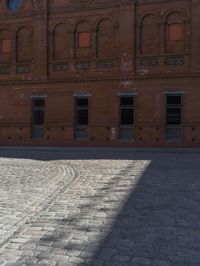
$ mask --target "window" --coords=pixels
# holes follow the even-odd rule
[[[125,140],[133,139],[133,135],[134,117],[134,97],[132,96],[121,96],[120,99],[120,126],[119,135],[120,139]]]
[[[87,139],[88,137],[88,98],[86,97],[76,97],[75,100],[75,139]]]
[[[44,98],[33,98],[32,101],[32,138],[42,138],[44,133],[44,128],[45,110],[45,102]]]
[[[90,33],[88,32],[79,32],[78,35],[78,48],[86,48],[90,47]]]
[[[181,134],[182,114],[182,96],[180,95],[167,95],[166,98],[166,134],[167,140],[181,140]]]
[[[44,99],[38,99],[33,101],[33,124],[36,125],[43,125],[44,123]]]

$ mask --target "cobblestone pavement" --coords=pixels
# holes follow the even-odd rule
[[[46,266],[72,266],[79,265],[100,266],[121,266],[125,265],[136,266],[200,266],[200,153],[193,151],[188,152],[160,151],[154,152],[150,150],[145,152],[140,152],[130,149],[101,149],[31,150],[5,149],[0,152],[0,265],[5,266],[39,265]]]

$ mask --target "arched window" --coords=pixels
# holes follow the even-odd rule
[[[165,42],[166,52],[171,53],[173,53],[184,52],[185,48],[185,27],[184,18],[182,14],[178,12],[174,12],[169,15],[168,16],[166,21],[165,40]]]
[[[160,28],[159,19],[156,15],[150,14],[148,15],[147,15],[143,18],[141,26],[141,36],[140,38],[141,42],[140,49],[142,54],[158,54],[160,49]]]
[[[76,58],[87,58],[91,56],[92,52],[92,46],[91,33],[90,28],[88,23],[84,21],[80,21],[76,26],[75,31],[75,45],[74,43],[75,49],[75,54]]]
[[[31,62],[32,60],[32,55],[33,53],[32,48],[33,44],[32,39],[32,32],[29,28],[25,27],[21,27],[17,32],[16,37],[16,59],[18,63],[25,62]]]
[[[69,46],[69,40],[68,33],[66,27],[66,25],[62,24],[60,24],[56,26],[53,33],[53,56],[55,60],[63,59],[68,58],[69,54],[70,47]]]
[[[115,37],[115,31],[114,27],[113,22],[108,19],[103,19],[98,23],[97,30],[97,57],[102,58],[107,58],[115,56],[116,51],[115,50],[115,42],[116,44]]]

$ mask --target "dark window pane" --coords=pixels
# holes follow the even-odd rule
[[[179,108],[168,108],[167,111],[167,124],[170,125],[180,125],[181,123],[181,109]]]
[[[181,104],[182,100],[181,102],[182,97],[180,96],[176,96],[178,95],[174,96],[167,96],[167,105],[181,105]]]
[[[76,113],[77,115],[76,120],[76,124],[79,125],[88,125],[88,109],[78,109]]]
[[[33,124],[36,125],[43,125],[44,123],[44,110],[34,110],[33,113]]]
[[[44,107],[45,103],[44,99],[34,99],[33,102],[33,106],[36,107]]]
[[[83,107],[87,107],[88,105],[88,98],[77,98],[76,101],[76,106]]]
[[[132,97],[122,97],[120,98],[121,102],[121,106],[133,106],[134,104],[134,98]]]
[[[121,122],[120,120],[121,125],[133,125],[134,121],[133,112],[133,108],[127,108],[125,109],[121,108]]]

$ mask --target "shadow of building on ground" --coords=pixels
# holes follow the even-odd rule
[[[200,160],[199,156],[188,154],[184,156],[180,154],[163,155],[153,154],[142,157],[150,158],[151,162],[139,179],[137,185],[133,188],[124,204],[115,219],[109,231],[96,249],[93,256],[90,265],[101,265],[101,260],[106,262],[102,265],[128,265],[179,266],[195,266],[200,265],[200,174],[200,170],[199,166]],[[123,187],[118,188],[123,190]]]

